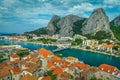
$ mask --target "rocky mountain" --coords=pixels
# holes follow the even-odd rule
[[[77,21],[83,20],[84,19],[74,15],[69,15],[64,17],[58,22],[57,26],[58,26],[60,30],[59,31],[60,36],[68,36],[72,37],[75,32],[73,30],[74,25],[75,27],[74,23]],[[80,30],[79,29],[79,31],[80,31]]]
[[[46,32],[50,35],[56,34],[58,31],[59,30],[57,24],[60,20],[62,18],[58,17],[60,16],[54,15],[48,24],[46,29],[47,29],[48,32]]]
[[[116,39],[120,41],[120,16],[118,16],[110,22],[110,27],[112,31],[113,32],[115,37],[116,37]]]
[[[111,24],[117,27],[120,27],[120,16],[117,16],[116,18],[111,21]]]
[[[47,30],[49,35],[58,34],[63,37],[65,36],[69,36],[71,37],[76,33],[73,29],[75,26],[76,28],[75,24],[76,22],[84,20],[84,18],[80,18],[79,16],[71,15],[66,16],[62,18],[58,17],[60,16],[54,15],[50,21],[47,26]],[[79,31],[80,33],[80,28]]]
[[[101,8],[99,8],[94,11],[93,12],[89,18],[83,23],[83,26],[81,30],[82,30],[82,34],[90,34],[94,35],[97,33],[95,32],[102,31],[111,32],[109,24],[109,22],[108,18],[105,13],[103,9]]]
[[[110,25],[109,22],[110,24],[109,20],[104,11],[102,8],[97,8],[99,9],[94,10],[92,14],[91,14],[89,18],[84,18],[74,15],[70,14],[72,15],[68,15],[64,17],[60,17],[56,15],[53,16],[47,26],[43,28],[38,29],[34,31],[28,32],[29,33],[33,33],[38,35],[42,34],[46,34],[50,35],[59,34],[59,36],[63,37],[67,36],[72,37],[76,34],[79,34],[91,37],[92,35],[92,38],[96,38],[98,39],[100,35],[101,37],[101,39],[115,38],[114,37],[115,34],[113,34],[114,30],[113,32],[114,28],[113,30],[114,27],[111,27],[111,24],[113,24],[117,26],[119,26],[120,24],[120,17],[115,18],[111,23]],[[119,32],[120,31],[116,32],[119,33]],[[102,35],[101,33],[102,31]]]

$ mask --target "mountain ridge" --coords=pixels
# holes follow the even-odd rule
[[[37,34],[45,34],[52,35],[59,34],[60,37],[72,37],[76,34],[86,35],[85,34],[95,35],[97,32],[102,31],[106,32],[107,33],[105,34],[110,33],[112,37],[114,37],[113,30],[111,28],[111,24],[114,25],[116,24],[112,24],[114,20],[113,20],[110,22],[108,17],[105,12],[104,9],[100,8],[99,8],[95,10],[94,10],[92,14],[88,17],[90,18],[85,18],[81,17],[71,14],[64,17],[59,17],[58,15],[54,15],[51,19],[46,27],[42,28],[41,28],[38,30],[32,31],[27,33],[33,33],[37,32]],[[119,18],[114,18],[117,19]],[[41,31],[42,30],[44,31]]]

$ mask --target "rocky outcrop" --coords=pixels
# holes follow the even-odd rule
[[[117,27],[120,27],[120,16],[117,16],[116,18],[111,21],[111,24]]]
[[[60,29],[59,33],[61,37],[62,36],[68,36],[72,37],[74,33],[73,28],[75,22],[79,20],[80,20],[84,19],[77,16],[73,15],[69,15],[64,17],[57,23],[59,24],[57,24]],[[79,29],[79,31],[80,31],[80,30]]]
[[[55,15],[55,17],[54,15],[48,24],[47,29],[49,35],[58,34],[62,37],[68,36],[72,37],[75,32],[73,30],[74,25],[75,27],[74,23],[77,21],[79,21],[83,19],[84,18],[81,18],[77,16],[73,15],[69,15],[62,18],[60,18],[60,17]]]
[[[50,35],[56,34],[57,32],[58,27],[57,26],[58,21],[59,23],[60,17],[56,15],[54,15],[48,24],[46,30],[47,28],[47,33]]]
[[[97,33],[95,32],[102,31],[111,32],[109,24],[109,22],[108,18],[105,13],[103,9],[102,8],[98,8],[98,9],[94,11],[91,15],[83,24],[83,26],[81,30],[82,30],[82,34],[90,34],[94,35]]]

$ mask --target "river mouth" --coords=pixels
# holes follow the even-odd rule
[[[90,65],[93,66],[99,66],[101,64],[107,64],[115,66],[119,69],[120,69],[120,58],[118,57],[110,56],[103,54],[97,53],[99,52],[94,52],[82,50],[74,49],[67,49],[69,50],[65,50],[57,52],[54,54],[58,53],[62,54],[63,57],[71,56],[75,57],[79,59],[79,61],[81,61],[85,62],[85,63]],[[36,50],[40,48],[45,48],[49,50],[53,50],[57,48],[56,46],[49,46],[37,44],[22,42],[17,42],[16,44],[20,45],[25,48],[27,48],[31,50]],[[9,44],[13,44],[14,42],[4,40],[0,40],[0,44],[4,44],[2,43]]]

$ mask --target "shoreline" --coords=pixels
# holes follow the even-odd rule
[[[110,54],[106,52],[102,52],[89,49],[78,48],[72,47],[74,49],[82,50],[86,51],[95,52],[99,54],[102,54],[115,57],[118,58],[120,58],[120,56],[114,55],[110,55]]]
[[[102,52],[93,50],[88,49],[78,48],[71,46],[71,49],[75,49],[87,51],[96,52],[97,53],[106,55],[111,56],[118,58],[120,58],[120,56],[114,55],[110,55],[110,54],[106,52]],[[23,41],[19,41],[17,42],[22,42],[27,43],[36,44],[48,46],[52,46],[59,47],[57,45],[53,44],[47,44],[36,42]],[[9,41],[9,40],[8,39],[8,41]]]
[[[95,52],[99,54],[102,54],[115,57],[120,58],[120,56],[114,55],[112,55],[106,52],[102,52],[89,49],[77,48],[71,46],[71,49],[75,49],[87,51]],[[31,43],[44,45],[49,46],[56,46],[53,44],[46,44],[35,42],[28,42],[26,43]]]

